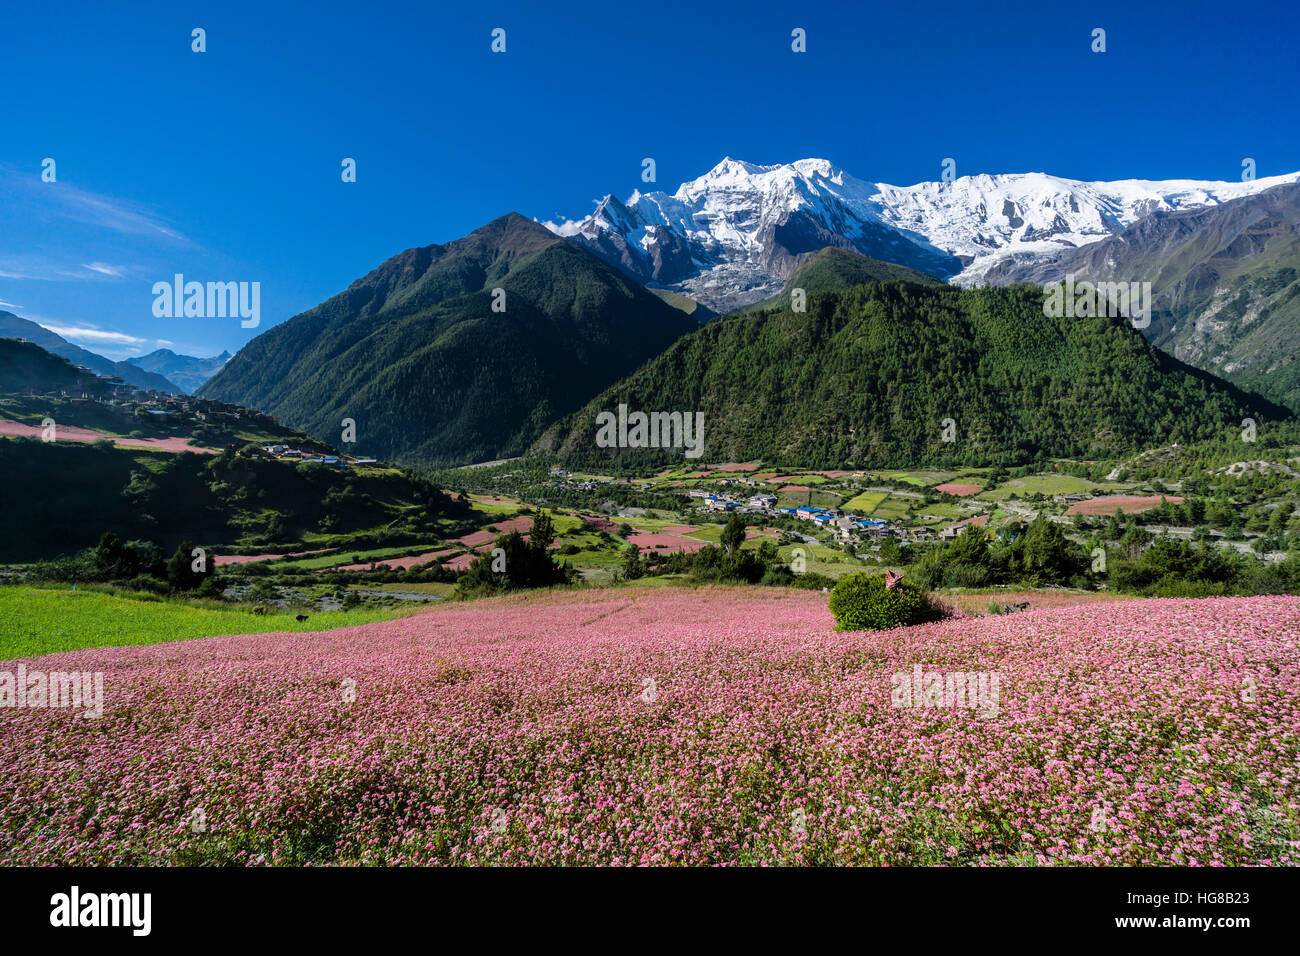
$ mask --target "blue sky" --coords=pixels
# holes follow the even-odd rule
[[[659,188],[671,192],[729,155],[761,164],[825,157],[863,179],[902,184],[938,178],[943,157],[955,157],[958,174],[1040,171],[1078,179],[1162,178],[1239,179],[1242,157],[1256,158],[1260,177],[1300,170],[1300,120],[1293,100],[1300,85],[1292,13],[1283,6],[1216,3],[707,3],[312,3],[11,4],[5,14],[6,48],[0,70],[0,307],[39,321],[84,346],[119,359],[160,346],[202,356],[239,347],[259,331],[317,304],[405,247],[451,240],[510,210],[541,219],[581,216],[606,192],[625,196],[640,185],[641,158],[656,158]],[[153,317],[151,285],[178,272],[190,279],[261,282],[262,326],[245,331],[236,319]],[[808,53],[789,51],[793,27],[807,30]],[[1107,53],[1090,52],[1092,28],[1107,29]],[[357,183],[340,181],[342,158],[357,159]],[[506,29],[506,54],[489,51],[494,27]],[[190,51],[195,26],[207,31],[207,53]],[[45,157],[56,159],[56,183],[40,181]]]

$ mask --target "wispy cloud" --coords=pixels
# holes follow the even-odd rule
[[[107,230],[128,235],[151,236],[177,242],[190,242],[181,232],[155,212],[140,204],[101,195],[65,182],[46,183],[29,171],[21,171],[7,164],[0,166],[0,178],[8,202],[47,216],[95,226]]]
[[[38,322],[45,328],[77,344],[88,345],[108,345],[138,348],[150,345],[152,340],[129,335],[125,333],[99,329],[92,326],[58,325],[46,322]]]
[[[97,273],[108,276],[118,278],[123,277],[126,273],[126,269],[122,267],[100,262],[93,262],[91,263],[83,263],[82,267]]]
[[[6,255],[0,252],[0,279],[39,281],[104,281],[110,279],[124,278],[134,270],[130,267],[95,261],[76,264],[56,260],[52,257],[39,257],[28,254]]]
[[[152,271],[151,263],[172,261],[179,247],[185,247],[188,255],[199,248],[161,216],[139,204],[100,195],[62,181],[43,183],[38,175],[0,163],[0,279],[51,282],[93,282],[118,281]]]
[[[161,347],[171,347],[174,343],[166,339],[138,336],[104,328],[78,319],[62,319],[27,314],[27,319],[73,343],[114,361],[136,357]]]
[[[0,279],[42,281],[87,280],[95,278],[83,270],[28,255],[9,256],[0,254]]]

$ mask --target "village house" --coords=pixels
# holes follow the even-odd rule
[[[984,527],[987,523],[989,515],[979,515],[953,525],[940,531],[939,537],[946,540],[954,538],[961,534],[968,526],[980,527]]]
[[[860,523],[849,516],[843,516],[843,517],[832,519],[827,523],[837,538],[844,540],[850,540],[861,528]]]

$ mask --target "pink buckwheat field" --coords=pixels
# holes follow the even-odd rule
[[[256,635],[75,652],[40,659],[45,668],[104,672],[104,709],[98,720],[53,710],[0,709],[0,862],[35,864],[857,864],[902,865],[1098,864],[1278,865],[1299,863],[1300,600],[1291,596],[1200,600],[1154,599],[1080,605],[871,632],[836,632],[823,594],[775,589],[665,588],[508,596],[330,632]],[[995,675],[992,708],[899,702],[898,677],[923,672]]]

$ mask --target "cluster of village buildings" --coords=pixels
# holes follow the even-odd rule
[[[904,541],[919,541],[954,538],[970,525],[982,525],[989,516],[980,515],[962,519],[940,530],[930,527],[901,527],[886,521],[831,509],[811,506],[793,507],[779,507],[777,495],[764,491],[746,495],[740,489],[758,489],[761,483],[745,477],[722,479],[721,484],[729,490],[713,491],[692,488],[685,493],[700,503],[696,506],[705,511],[733,512],[770,517],[786,517],[809,522],[817,528],[829,531],[835,539],[845,541],[868,540],[878,542],[891,536]],[[550,484],[572,490],[595,491],[606,482],[591,480],[578,481],[561,467],[550,468]],[[922,519],[943,522],[944,517],[922,514]],[[643,484],[641,490],[653,489],[653,484]]]
[[[607,482],[592,480],[577,480],[568,472],[556,465],[550,468],[550,480],[546,483],[554,487],[566,490],[589,491],[594,491]],[[511,474],[500,476],[500,480],[512,478]],[[641,490],[648,490],[652,485],[642,485]]]
[[[377,460],[373,458],[363,458],[350,455],[329,455],[311,451],[305,451],[282,444],[273,444],[262,446],[264,451],[278,460],[306,463],[318,463],[331,466],[342,467],[377,464]]]
[[[264,426],[278,426],[278,419],[274,416],[218,401],[137,388],[116,378],[100,377],[89,381],[83,390],[59,389],[44,393],[30,387],[21,393],[31,396],[50,394],[68,399],[72,404],[94,404],[124,420],[145,416],[159,422],[175,422],[194,420],[208,424],[237,427]],[[89,376],[94,373],[84,369]]]
[[[837,539],[846,541],[857,540],[879,541],[891,536],[906,541],[920,541],[955,538],[970,525],[983,526],[989,515],[978,515],[960,520],[936,532],[933,528],[924,526],[905,528],[896,526],[885,520],[866,517],[831,509],[810,506],[796,507],[778,507],[776,495],[760,492],[746,499],[694,489],[687,493],[691,498],[702,499],[701,508],[714,511],[732,511],[778,517],[787,517],[810,522],[815,526],[829,531]],[[924,519],[944,520],[936,516],[922,515]]]
[[[197,421],[216,426],[241,427],[278,426],[278,419],[271,415],[213,400],[140,389],[115,379],[102,377],[92,385],[99,387],[82,391],[63,389],[53,392],[75,404],[95,404],[125,420],[143,416],[159,422]],[[376,459],[349,455],[332,455],[294,448],[285,444],[269,444],[261,447],[265,453],[279,460],[318,463],[341,467],[378,464]],[[28,388],[24,393],[35,396],[38,391]]]
[[[906,539],[920,540],[933,537],[933,532],[930,528],[905,529],[892,526],[889,522],[824,508],[810,506],[794,507],[778,507],[776,495],[760,492],[741,500],[728,494],[717,494],[693,488],[687,493],[690,497],[702,500],[701,508],[714,511],[732,511],[776,517],[787,517],[809,522],[815,526],[829,531],[840,540],[868,539],[879,540],[893,536]]]

